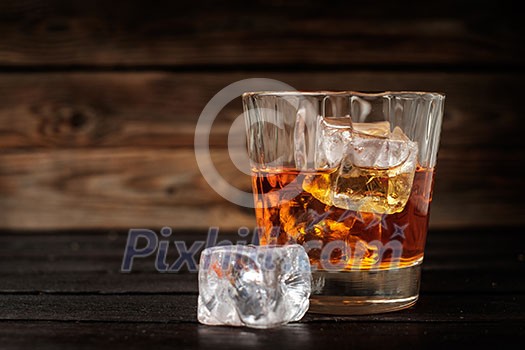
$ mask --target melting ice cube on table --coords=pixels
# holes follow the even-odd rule
[[[241,245],[221,246],[205,249],[201,255],[199,272],[198,321],[204,324],[213,325],[246,326],[256,328],[269,328],[300,320],[308,310],[311,287],[311,273],[309,259],[303,247],[298,244],[281,246],[247,246]]]

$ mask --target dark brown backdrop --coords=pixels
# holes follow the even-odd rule
[[[167,226],[195,230],[215,225],[225,229],[255,225],[251,210],[236,207],[215,194],[200,176],[193,153],[193,132],[198,115],[211,97],[223,87],[242,78],[263,77],[279,79],[299,89],[408,90],[435,90],[447,93],[446,108],[431,222],[433,228],[473,227],[503,225],[514,226],[525,223],[521,201],[524,193],[520,164],[524,162],[523,129],[524,32],[518,8],[504,1],[485,3],[477,1],[404,2],[352,1],[325,2],[313,1],[160,1],[0,1],[0,230],[94,229]],[[250,189],[249,178],[240,176],[228,159],[225,140],[226,125],[242,111],[239,100],[223,110],[212,137],[214,159],[221,173],[242,189]]]

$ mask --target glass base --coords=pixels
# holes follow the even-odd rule
[[[310,300],[309,312],[336,315],[360,315],[381,313],[395,311],[407,308],[415,304],[418,298],[420,281],[421,265],[419,264],[414,266],[396,269],[371,271],[367,270],[332,272],[319,271],[313,272],[312,293]]]

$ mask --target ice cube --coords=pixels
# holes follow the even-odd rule
[[[370,134],[365,134],[358,132],[354,132],[346,150],[345,156],[342,163],[349,162],[355,166],[359,167],[379,169],[388,169],[396,167],[406,162],[410,156],[415,169],[415,162],[417,154],[417,144],[406,137],[399,127],[396,127],[392,133],[389,132],[386,137],[382,136],[373,136]]]
[[[295,244],[280,246],[246,246],[240,245],[212,247],[204,250],[200,258],[199,275],[198,319],[202,324],[213,325],[246,326],[256,328],[269,328],[300,320],[308,310],[311,287],[311,275],[309,259],[303,247]]]
[[[403,210],[409,198],[417,164],[418,145],[410,140],[398,126],[392,130],[388,121],[373,123],[349,123],[350,129],[337,126],[327,122],[320,123],[323,129],[323,136],[330,139],[318,142],[320,147],[329,146],[328,150],[319,150],[319,154],[329,154],[333,152],[341,152],[330,156],[334,160],[330,165],[331,172],[314,175],[307,175],[303,184],[303,189],[325,204],[338,207],[342,209],[380,214],[392,214]],[[343,136],[343,132],[350,134]],[[337,145],[336,149],[333,144]]]
[[[349,116],[337,118],[329,117],[323,117],[319,116],[318,119],[316,141],[317,139],[316,160],[316,168],[333,168],[338,167],[345,153],[346,144],[350,141],[352,132],[352,122]]]

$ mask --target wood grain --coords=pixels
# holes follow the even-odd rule
[[[38,320],[85,321],[95,321],[116,322],[120,321],[145,322],[197,322],[197,295],[5,295],[0,298],[0,320],[31,320],[38,314]],[[499,296],[483,295],[484,302],[480,304],[479,299],[475,299],[471,296],[443,295],[436,296],[428,295],[422,296],[414,308],[386,314],[348,317],[340,317],[317,315],[310,315],[304,318],[304,322],[340,319],[348,321],[365,320],[372,321],[377,320],[395,322],[409,321],[414,322],[432,321],[437,322],[466,322],[525,321],[525,295],[503,295]],[[35,314],[34,306],[38,303],[38,313]]]
[[[222,198],[205,182],[197,166],[193,150],[117,148],[110,151],[106,149],[83,150],[55,150],[0,154],[0,227],[12,229],[33,229],[38,230],[63,229],[157,227],[165,225],[180,229],[198,228],[205,229],[211,226],[234,230],[241,226],[254,227],[253,210],[236,206]],[[450,227],[496,225],[509,226],[522,224],[524,219],[521,213],[519,198],[514,195],[514,188],[522,182],[519,174],[494,172],[493,162],[498,162],[505,169],[511,169],[520,155],[513,153],[506,159],[498,159],[498,154],[485,153],[467,154],[464,159],[447,158],[444,151],[439,168],[444,170],[437,175],[431,227]],[[248,192],[250,188],[250,179],[234,167],[226,150],[219,150],[214,153],[214,163],[222,177],[236,187]]]
[[[101,259],[101,264],[109,263],[112,259],[121,258],[128,235],[128,230],[84,230],[21,231],[0,231],[0,257],[5,260],[0,270],[5,272],[10,269],[4,266],[15,267],[16,263],[13,258],[18,257],[26,259],[29,264],[32,259],[47,260],[46,264],[35,264],[28,270],[24,269],[27,265],[19,265],[20,272],[31,272],[72,271],[70,264],[63,264],[60,259],[74,260],[78,258],[78,266],[87,269],[82,271],[101,271],[98,264],[89,265],[80,259],[88,260],[94,256]],[[525,228],[513,227],[492,228],[448,229],[444,230],[434,229],[430,230],[427,240],[432,249],[426,252],[426,257],[431,258],[432,261],[425,260],[426,267],[431,268],[428,264],[436,259],[439,264],[434,269],[448,269],[448,266],[460,262],[463,268],[473,268],[485,258],[487,263],[492,263],[496,260],[507,264],[525,261]],[[168,239],[183,241],[190,243],[198,240],[205,241],[207,236],[207,230],[173,230]],[[234,243],[241,239],[240,235],[235,231],[219,230],[217,241],[227,240]],[[244,241],[251,241],[253,237],[253,231],[248,236],[242,237]],[[169,256],[176,257],[176,249],[169,250]],[[159,233],[160,227],[151,229]],[[458,235],[458,231],[465,234]]]
[[[60,263],[70,263],[72,267],[70,272],[56,271],[49,271],[50,267],[59,265],[59,263],[52,265],[44,259],[39,260],[35,259],[31,260],[20,258],[20,268],[7,263],[5,269],[10,268],[10,273],[0,271],[2,278],[0,296],[10,294],[25,295],[29,294],[36,295],[46,294],[55,295],[73,294],[84,295],[119,295],[128,294],[132,295],[197,294],[198,288],[197,275],[188,273],[164,274],[154,271],[154,263],[150,260],[148,265],[137,263],[136,273],[130,274],[119,274],[122,256],[108,263],[104,261],[100,262],[92,260],[82,259],[78,264],[71,260],[57,259]],[[423,267],[421,290],[422,295],[441,295],[445,294],[474,295],[484,294],[505,295],[511,293],[525,295],[525,282],[515,276],[523,275],[525,268],[511,268],[506,271],[507,266],[498,265],[491,269],[485,266],[476,271],[459,267],[456,260],[455,270],[450,265],[448,270],[432,270],[424,268],[433,262],[430,257]],[[90,263],[96,268],[103,269],[111,268],[111,270],[97,271],[85,271]],[[37,263],[46,266],[37,272],[29,272],[31,267],[36,270]],[[148,272],[141,271],[148,269]]]
[[[159,1],[152,7],[148,1],[41,1],[35,0],[15,1],[2,1],[0,8],[0,64],[6,66],[51,66],[66,65],[107,66],[167,65],[172,67],[242,65],[308,65],[312,64],[377,66],[382,65],[462,65],[466,67],[481,65],[522,64],[524,50],[521,46],[523,32],[518,4],[502,1],[495,3],[469,0],[460,3],[448,0],[433,6],[417,1],[410,1],[402,4],[379,1],[367,1],[355,6],[346,1],[338,1],[320,6],[318,1],[251,1],[249,7],[241,0],[218,3],[212,0],[192,2]]]
[[[117,228],[157,227],[165,225],[176,228],[206,227],[212,225],[231,230],[240,225],[254,226],[254,222],[251,211],[241,209],[224,200],[209,187],[201,175],[197,167],[193,150],[131,149],[117,149],[109,151],[104,149],[79,151],[69,150],[29,152],[0,155],[0,189],[2,196],[0,203],[0,226],[6,228],[31,229],[112,227]],[[223,153],[216,156],[216,160],[225,165],[224,172],[233,182],[250,188],[249,178],[239,179],[237,173],[232,174],[229,167],[227,154]]]
[[[53,350],[59,348],[101,349],[110,345],[112,349],[125,350],[151,348],[172,350],[174,346],[190,349],[202,349],[215,350],[220,348],[239,349],[281,348],[307,350],[312,349],[350,347],[359,349],[364,348],[383,348],[387,342],[389,349],[406,349],[408,343],[412,349],[425,349],[462,347],[491,348],[501,346],[501,339],[518,344],[524,341],[525,322],[497,322],[449,323],[435,322],[420,323],[408,322],[325,322],[291,324],[284,327],[264,331],[234,327],[208,327],[203,325],[169,322],[150,323],[140,322],[77,322],[29,321],[5,321],[0,324],[0,339],[3,349],[10,350],[33,347],[36,342],[40,350]]]
[[[58,295],[71,294],[132,295],[177,294],[198,294],[197,275],[184,269],[177,273],[159,273],[155,268],[155,255],[134,260],[132,273],[120,273],[127,236],[126,232],[69,232],[50,233],[4,233],[0,235],[0,294],[54,294]],[[455,230],[445,231],[431,230],[428,237],[423,268],[421,291],[423,295],[436,295],[521,294],[525,293],[525,280],[515,278],[525,273],[525,237],[523,230],[513,229],[502,230],[487,229],[468,232]],[[169,241],[185,241],[188,247],[196,241],[206,241],[205,230],[196,232],[176,231],[169,237]],[[227,240],[234,242],[241,240],[240,236],[233,232],[220,231],[218,241]],[[165,260],[169,263],[174,263],[179,255],[172,243]]]
[[[130,274],[120,274],[115,263],[125,242],[125,234],[117,232],[48,232],[44,234],[36,232],[3,232],[0,238],[0,341],[2,348],[16,349],[38,343],[40,349],[53,349],[59,347],[99,348],[114,343],[116,348],[133,348],[151,346],[162,349],[166,344],[194,348],[216,349],[222,347],[247,349],[267,346],[307,349],[318,349],[328,345],[336,349],[342,345],[381,347],[387,341],[390,348],[406,349],[407,344],[415,348],[448,347],[452,345],[499,345],[503,336],[506,340],[520,342],[524,339],[525,319],[525,300],[523,279],[515,278],[523,274],[524,262],[513,255],[522,248],[525,237],[520,230],[485,230],[473,232],[459,230],[431,232],[427,248],[428,258],[422,266],[435,265],[423,271],[422,292],[416,307],[392,313],[362,316],[337,316],[308,314],[299,322],[265,331],[231,327],[209,327],[198,324],[196,318],[196,275],[187,273],[165,274],[141,269]],[[205,236],[204,231],[191,233],[173,232],[176,237],[189,243]],[[222,238],[234,238],[237,234],[223,232]],[[454,265],[452,271],[445,261]]]
[[[226,229],[254,225],[251,211],[231,205],[213,192],[200,176],[191,150],[197,118],[209,99],[223,87],[242,78],[263,77],[281,80],[299,89],[410,90],[436,90],[448,94],[431,223],[431,227],[514,226],[525,223],[520,210],[521,178],[515,167],[525,161],[524,148],[520,140],[525,110],[520,94],[523,78],[523,25],[514,4],[447,1],[431,7],[413,0],[406,4],[367,2],[354,7],[343,1],[321,6],[316,1],[254,1],[249,10],[238,0],[219,5],[211,0],[195,4],[162,1],[153,7],[141,2],[26,1],[3,1],[0,5],[0,200],[0,229],[27,230],[117,228],[170,226],[183,229],[218,225]],[[223,177],[242,189],[249,190],[249,180],[235,169],[224,151],[229,126],[242,110],[237,99],[220,112],[210,137],[216,165]]]
[[[129,73],[4,74],[0,80],[0,117],[1,173],[0,228],[35,229],[156,226],[167,224],[181,228],[204,227],[212,224],[231,229],[240,225],[253,225],[252,213],[227,204],[211,190],[200,176],[192,150],[196,121],[202,109],[215,92],[233,81],[256,76],[258,72],[244,73]],[[520,140],[525,110],[519,95],[523,74],[474,74],[374,72],[345,72],[272,73],[265,76],[284,81],[302,89],[342,89],[351,87],[358,90],[411,89],[446,91],[447,97],[431,225],[437,227],[500,225],[510,226],[522,224],[525,220],[519,209],[519,196],[522,178],[514,166],[525,162],[524,147]],[[219,114],[210,138],[219,171],[229,181],[246,190],[250,189],[249,180],[235,169],[224,149],[230,124],[241,112],[240,101],[234,101]]]
[[[519,139],[525,107],[521,102],[520,89],[525,74],[410,72],[393,72],[345,71],[335,72],[307,71],[295,73],[250,71],[225,73],[82,73],[0,74],[0,148],[68,147],[106,147],[129,146],[168,147],[192,147],[195,127],[200,114],[211,98],[220,90],[233,82],[254,77],[263,77],[280,80],[298,89],[309,90],[321,89],[378,91],[383,90],[408,90],[443,91],[447,96],[441,146],[445,150],[450,147],[461,155],[475,147],[484,152],[506,147],[522,147]],[[230,123],[242,113],[241,101],[235,99],[217,116],[210,142],[215,147],[225,147]]]

